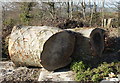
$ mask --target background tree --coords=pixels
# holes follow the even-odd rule
[[[56,14],[55,9],[56,11],[55,6],[55,2],[42,2],[43,5],[47,5],[46,6],[48,12],[46,13],[49,13],[53,20],[54,19],[56,18]]]
[[[35,2],[24,2],[19,4],[21,4],[20,11],[21,9],[20,18],[22,23],[26,25],[30,25],[30,21],[32,20],[33,16],[31,13],[31,12],[33,8],[36,4]]]
[[[86,19],[86,5],[85,0],[82,0],[81,4],[82,8],[82,11],[83,15],[85,21]]]
[[[102,0],[102,27],[104,27],[104,10],[105,0]]]
[[[118,3],[118,30],[119,28],[118,32],[119,37],[120,35],[120,0]]]
[[[67,9],[68,19],[70,16],[70,2],[68,0],[67,5]]]

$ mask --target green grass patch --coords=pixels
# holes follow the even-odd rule
[[[93,68],[92,69],[92,65],[90,66],[89,66],[82,61],[78,61],[80,62],[73,62],[71,65],[71,69],[76,73],[75,80],[78,81],[88,81],[99,82],[105,78],[103,77],[108,77],[108,74],[112,72],[116,74],[116,76],[119,72],[120,74],[120,62],[116,62],[116,63],[114,62],[110,63],[104,62],[99,65],[97,66],[99,67]]]

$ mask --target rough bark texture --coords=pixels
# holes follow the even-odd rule
[[[72,35],[70,31],[64,31],[60,29],[54,27],[50,27],[42,26],[44,27],[36,26],[15,26],[12,31],[11,36],[10,34],[9,45],[9,52],[11,59],[16,65],[21,66],[31,66],[42,67],[42,66],[48,70],[54,70],[65,66],[71,63],[71,58],[70,57],[73,52],[74,48],[75,38],[73,34]],[[41,64],[40,62],[41,60]]]
[[[44,43],[54,34],[61,31],[62,30],[54,27],[41,26],[43,27],[37,26],[15,26],[12,31],[11,36],[10,34],[9,44],[8,51],[9,49],[9,54],[11,58],[11,59],[16,65],[21,66],[19,65],[26,66],[32,66],[41,67],[40,60],[41,53],[43,50]]]

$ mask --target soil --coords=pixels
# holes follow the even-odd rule
[[[32,80],[30,81],[34,80],[32,81],[37,81],[38,79],[39,74],[41,70],[42,69],[34,68],[20,67],[16,67],[13,62],[9,61],[1,61],[0,64],[0,73],[1,71],[0,76],[0,82],[11,81],[25,81],[30,80],[28,81]]]
[[[9,83],[18,81],[21,82],[21,81],[28,82],[32,82],[47,81],[74,81],[74,76],[75,76],[74,72],[70,71],[69,69],[63,68],[53,72],[51,70],[51,72],[46,70],[43,68],[34,68],[20,67],[16,67],[13,62],[9,61],[0,61],[0,82],[5,83],[3,82],[7,83],[5,82],[11,82]]]

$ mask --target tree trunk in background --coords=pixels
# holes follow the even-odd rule
[[[82,0],[81,7],[82,5],[82,11],[84,20],[86,20],[86,14],[85,16],[86,11],[86,7],[85,0]]]
[[[71,0],[70,10],[71,8],[70,13],[70,19],[74,18],[73,17],[72,13],[73,15],[73,1]]]
[[[5,11],[5,7],[3,5],[2,8],[2,22],[6,21],[5,20],[5,15],[6,15]],[[4,27],[4,22],[3,25]]]
[[[56,19],[55,10],[55,2],[51,2],[50,7],[52,15],[53,13],[53,18]]]
[[[101,18],[102,22],[102,27],[104,27],[104,8],[105,0],[102,0],[102,20]]]
[[[49,11],[49,13],[52,18],[52,19],[56,19],[55,6],[55,2],[42,2],[42,4],[47,4],[49,7],[46,6],[47,10],[45,11]]]
[[[111,28],[111,26],[113,18],[109,18],[107,24],[107,28]]]
[[[89,11],[91,15],[91,0],[89,0]]]
[[[120,0],[118,3],[118,35],[120,38]]]
[[[67,10],[68,18],[70,18],[70,4],[68,0],[67,5]]]
[[[104,19],[103,23],[104,21],[104,25],[102,26],[107,27],[107,19]]]
[[[97,11],[96,2],[96,0],[94,0],[94,13],[98,12]]]
[[[92,22],[94,13],[96,13],[96,1],[94,1],[94,5],[91,12],[91,16],[90,23],[90,28],[92,26]]]

